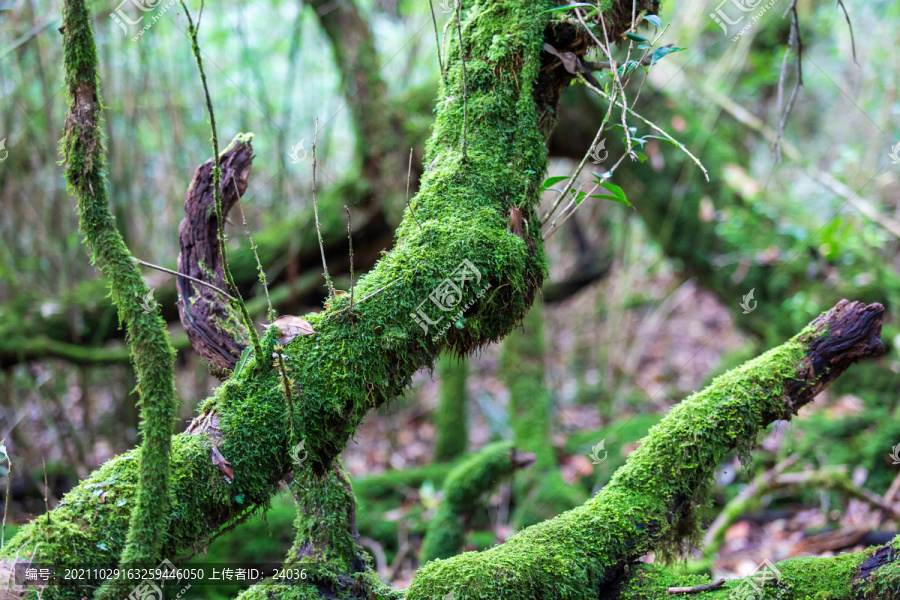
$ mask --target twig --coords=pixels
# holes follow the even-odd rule
[[[244,229],[250,243],[250,247],[255,257],[257,264],[260,282],[261,282],[266,296],[268,307],[268,319],[270,322],[275,320],[275,313],[271,301],[267,284],[267,278],[258,255],[257,248],[254,242],[244,213],[242,209],[240,194],[238,191],[238,187],[234,177],[233,171],[231,177],[233,184],[238,195],[237,205],[240,212]]]
[[[7,461],[6,492],[4,502],[4,508],[2,524],[0,527],[0,549],[2,549],[4,545],[5,535],[5,528],[7,517],[9,504],[12,473],[12,463],[11,458],[5,451],[4,453]]]
[[[467,156],[467,79],[465,55],[465,50],[461,30],[461,0],[456,0],[456,17],[458,32],[463,79],[463,94],[464,110],[463,133],[462,151],[463,155],[463,161],[465,161]]]
[[[802,41],[800,36],[799,23],[796,7],[796,0],[793,1],[785,13],[785,17],[789,11],[792,15],[791,29],[787,47],[785,52],[777,89],[777,97],[778,107],[780,112],[783,102],[783,91],[787,68],[787,62],[791,47],[796,43],[797,47],[797,71],[798,77],[787,106],[781,116],[772,148],[775,153],[775,161],[780,164],[781,158],[781,141],[787,121],[792,111],[794,103],[803,84],[802,71]]]
[[[276,346],[275,350],[278,357],[279,372],[281,380],[282,390],[287,404],[289,424],[289,444],[293,445],[296,439],[294,427],[295,418],[294,417],[294,409],[292,389],[292,382],[287,373],[281,346]]]
[[[224,232],[224,221],[220,185],[221,171],[215,117],[204,69],[198,39],[199,19],[202,15],[203,5],[202,1],[197,26],[195,26],[184,0],[179,0],[187,17],[193,53],[199,70],[202,86],[204,90],[207,111],[210,119],[214,164],[213,175],[213,189],[218,232],[217,232],[224,276],[231,295],[232,304],[241,314],[257,356],[262,356],[262,347],[256,329],[237,288],[229,268],[227,259]]]
[[[636,117],[657,131],[669,141],[675,145],[691,158],[694,163],[700,168],[704,175],[707,182],[709,181],[709,176],[707,171],[698,158],[691,153],[684,145],[676,140],[661,128],[657,125],[631,109],[626,107],[626,110],[632,115]],[[580,75],[579,76],[588,88],[611,101],[619,103],[618,99],[612,98],[603,91],[592,85]]]
[[[614,79],[616,85],[620,91],[623,99],[621,119],[621,123],[625,133],[626,139],[626,150],[630,156],[634,156],[632,145],[630,132],[627,126],[626,111],[628,106],[627,97],[622,83],[618,73],[617,64],[613,58],[609,47],[610,45],[602,9],[599,14],[600,20],[606,44],[604,45],[589,28],[582,17],[580,9],[576,9],[575,13],[581,24],[601,49],[606,56],[611,65],[611,73]]]
[[[231,295],[212,284],[193,277],[189,275],[182,273],[157,265],[133,257],[133,260],[139,264],[153,269],[180,277],[182,277],[209,288],[217,292],[230,299],[233,299]]]
[[[344,209],[347,216],[347,225],[349,249],[350,269],[350,305],[349,309],[352,315],[353,302],[354,300],[354,261],[353,256],[352,233],[351,213],[348,207],[344,204]]]
[[[421,223],[419,222],[410,203],[409,196],[409,192],[411,173],[411,166],[413,154],[413,148],[410,149],[408,172],[406,192],[406,201],[409,209],[413,217],[417,224],[421,227]]]
[[[49,488],[45,461],[42,456],[42,461],[44,480],[45,485],[44,490],[44,495],[45,510],[48,526],[51,520],[49,506],[48,498],[48,494]]]
[[[837,0],[837,4],[842,10],[844,14],[848,27],[851,39],[852,56],[853,56],[854,63],[858,65],[857,58],[856,59],[855,40],[852,25],[849,15],[845,6],[842,0]]]
[[[433,23],[436,42],[437,48],[437,53],[442,80],[443,78],[445,81],[445,74],[443,65],[442,60],[442,50],[439,36],[437,26],[436,18],[435,13],[433,7],[433,1],[429,0],[429,4]]]
[[[724,584],[726,580],[723,578],[713,583],[705,585],[689,587],[673,587],[667,588],[666,592],[670,594],[681,593],[685,593],[692,594],[710,590],[718,587]]]
[[[611,116],[612,108],[613,104],[610,101],[607,112],[590,146],[573,174],[570,178],[566,186],[556,199],[551,207],[547,212],[542,219],[542,224],[547,222],[553,214],[565,196],[571,189],[584,167],[588,158],[591,154],[599,140]]]
[[[371,293],[366,296],[362,299],[356,303],[357,306],[365,301],[382,292],[391,286],[403,279],[403,276],[401,276],[396,279],[392,281]],[[334,314],[339,314],[349,309],[345,308],[335,312]],[[413,272],[414,275],[419,269],[418,266]]]
[[[312,147],[312,188],[315,220],[323,267],[324,275],[329,293],[329,298],[335,295],[333,285],[327,267],[324,249],[323,237],[321,233],[318,215],[317,206],[316,172],[317,158],[316,154],[318,126],[318,117],[315,118],[315,130],[314,141]]]

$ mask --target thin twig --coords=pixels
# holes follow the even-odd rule
[[[5,538],[5,528],[9,505],[10,493],[12,474],[12,464],[11,457],[5,452],[4,452],[7,461],[6,488],[2,525],[0,528],[0,549],[3,549]]]
[[[613,59],[602,9],[599,14],[601,25],[606,43],[605,45],[599,40],[586,24],[581,13],[580,9],[576,9],[575,13],[582,25],[606,56],[611,65],[611,73],[623,99],[621,119],[621,123],[625,133],[626,139],[626,150],[630,156],[634,156],[632,145],[630,132],[627,126],[626,112],[628,104],[625,90],[618,73],[617,62]]]
[[[456,0],[456,17],[458,32],[463,79],[463,95],[464,109],[463,136],[462,147],[463,159],[465,162],[467,155],[467,79],[465,55],[465,50],[461,30],[461,0]]]
[[[709,176],[707,171],[698,158],[691,153],[683,144],[679,142],[657,125],[631,109],[626,107],[626,110],[632,115],[636,117],[657,131],[669,141],[675,145],[691,158],[694,163],[699,167],[704,174],[706,181],[709,182]],[[579,76],[585,85],[594,92],[614,102],[619,103],[617,99],[612,98],[603,91],[592,85],[580,75]]]
[[[275,320],[275,313],[271,301],[267,284],[267,279],[265,271],[264,271],[257,251],[257,247],[254,242],[244,213],[242,209],[240,194],[234,176],[233,171],[231,175],[233,184],[238,195],[237,205],[240,212],[245,233],[250,243],[250,247],[255,257],[257,264],[260,282],[262,283],[266,297],[268,306],[268,319],[270,322]]]
[[[726,580],[723,578],[713,583],[705,585],[689,587],[670,587],[666,590],[668,594],[682,593],[686,593],[690,594],[697,593],[714,589],[724,584]]]
[[[439,36],[437,26],[436,18],[435,13],[433,7],[433,1],[429,0],[429,4],[433,23],[436,42],[437,48],[437,53],[442,80],[443,78],[445,81],[445,74],[443,65],[442,60],[442,50]]]
[[[594,150],[611,116],[613,104],[611,101],[608,106],[607,112],[603,119],[595,137],[575,171],[569,180],[566,186],[556,199],[551,207],[542,218],[542,224],[547,222],[553,214],[565,196],[571,189],[584,167],[588,158]]]
[[[223,272],[227,286],[231,295],[232,304],[242,316],[248,334],[258,356],[262,356],[262,347],[257,332],[230,271],[227,259],[224,230],[224,220],[220,186],[221,170],[215,117],[202,60],[198,39],[199,19],[202,15],[203,5],[202,0],[197,26],[195,26],[184,0],[180,0],[188,21],[192,49],[198,68],[205,97],[207,111],[210,120],[214,166],[213,173],[213,190],[216,216],[217,220],[217,234],[222,262]]]
[[[157,265],[133,257],[133,260],[139,264],[153,269],[180,277],[182,277],[209,288],[221,294],[227,298],[232,299],[232,296],[223,290],[205,281],[198,279],[186,274],[182,273]]]
[[[794,0],[786,11],[785,16],[790,12],[792,16],[790,35],[784,57],[778,84],[777,103],[780,112],[783,102],[783,88],[786,75],[788,58],[792,45],[797,44],[797,71],[798,77],[787,106],[781,116],[772,148],[775,153],[775,162],[781,162],[781,142],[787,122],[800,89],[803,84],[802,73],[802,42],[799,27],[799,19],[796,8],[796,0]]]
[[[325,255],[323,238],[321,233],[317,208],[316,168],[317,162],[316,150],[317,146],[318,120],[318,116],[315,119],[315,130],[314,141],[312,147],[312,187],[315,221],[323,267],[324,275],[329,293],[329,298],[335,295],[333,285],[327,267]]]
[[[47,519],[47,523],[49,526],[51,520],[49,506],[48,498],[48,494],[49,488],[45,461],[43,456],[42,461],[44,480],[45,485],[44,490],[44,495],[45,511]]]
[[[352,315],[353,302],[354,300],[354,260],[353,256],[352,233],[351,213],[348,207],[344,204],[344,209],[347,216],[347,225],[349,249],[350,271],[350,305],[349,309]]]
[[[417,224],[421,227],[421,224],[418,220],[410,203],[409,196],[409,191],[411,175],[411,166],[413,155],[413,148],[410,149],[408,172],[406,192],[406,201],[409,209],[413,217]]]
[[[360,304],[384,291],[391,286],[403,279],[403,276],[401,276],[396,279],[392,281],[371,293],[366,296],[356,303],[357,307]],[[334,314],[339,314],[349,309],[345,308],[334,312]],[[413,272],[414,275],[419,269],[418,266]]]
[[[851,44],[852,52],[854,63],[858,65],[856,54],[855,45],[855,40],[851,21],[847,10],[842,0],[837,0],[837,5],[840,6],[843,11],[848,27],[851,39]]]

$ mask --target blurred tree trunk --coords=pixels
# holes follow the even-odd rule
[[[439,359],[440,395],[439,405],[435,417],[436,438],[434,456],[436,462],[446,462],[457,458],[467,451],[469,438],[467,414],[467,392],[466,385],[468,373],[468,365],[465,359],[446,352]]]
[[[520,326],[503,341],[499,373],[509,392],[507,412],[513,433],[514,448],[536,454],[536,464],[531,468],[517,473],[515,477],[514,494],[515,506],[511,521],[516,528],[526,527],[552,517],[576,506],[583,500],[577,489],[566,484],[559,473],[555,448],[551,434],[552,424],[556,406],[545,383],[546,369],[543,304],[537,300]]]

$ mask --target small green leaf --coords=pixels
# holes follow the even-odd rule
[[[615,196],[615,198],[611,198],[609,199],[631,206],[633,205],[628,201],[624,192],[621,187],[614,184],[607,182],[600,184],[605,188],[612,192]]]
[[[242,504],[244,500],[244,496],[243,494],[239,494],[235,496],[234,499],[237,503]]]
[[[569,176],[553,176],[555,177],[550,177],[545,180],[542,185],[541,191],[545,191],[549,189],[554,185],[562,181],[569,179]]]
[[[644,15],[644,20],[649,22],[659,29],[664,27],[662,20],[656,15]]]
[[[655,50],[651,58],[651,66],[660,60],[667,55],[671,53],[684,50],[684,48],[676,47],[661,47]]]
[[[650,40],[642,36],[632,33],[631,34],[630,32],[625,34],[627,38],[636,41],[649,43]]]
[[[652,135],[646,135],[645,134],[644,139],[657,139],[671,144],[677,146],[679,146],[678,142],[669,139],[664,137]]]
[[[634,154],[638,159],[640,163],[644,163],[647,159],[648,157],[644,154],[638,151],[633,151]]]

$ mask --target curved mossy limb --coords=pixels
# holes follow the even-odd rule
[[[554,407],[550,393],[545,384],[545,350],[543,304],[536,303],[523,321],[522,326],[504,339],[499,370],[509,393],[507,411],[512,429],[515,446],[519,449],[535,453],[537,460],[533,468],[518,473],[515,478],[514,495],[515,506],[511,521],[516,528],[532,525],[577,506],[584,501],[584,496],[578,488],[567,485],[560,475],[551,434],[551,417]]]
[[[468,372],[468,365],[464,358],[445,352],[437,363],[440,380],[440,398],[435,420],[436,438],[434,456],[435,462],[445,462],[463,455],[467,450],[469,438],[466,409],[467,405],[467,397],[466,384]]]
[[[711,385],[680,403],[653,429],[604,488],[582,506],[557,517],[525,529],[501,545],[481,553],[466,553],[447,560],[430,562],[418,572],[406,594],[407,600],[441,597],[453,591],[458,599],[489,597],[513,600],[563,596],[574,599],[595,599],[616,590],[624,575],[624,567],[651,550],[664,559],[675,555],[699,539],[699,520],[709,499],[716,466],[735,448],[745,458],[761,430],[775,420],[788,419],[856,360],[884,352],[879,337],[884,307],[843,301],[789,341],[713,381]]]
[[[145,283],[116,225],[110,209],[105,168],[106,154],[102,138],[101,101],[97,55],[89,13],[83,0],[66,0],[62,25],[65,76],[69,109],[65,124],[65,132],[60,144],[66,166],[65,173],[69,191],[78,201],[79,227],[92,254],[109,282],[110,295],[126,332],[126,337],[137,377],[142,439],[135,493],[127,510],[130,518],[120,562],[124,565],[134,563],[152,564],[157,562],[168,524],[171,457],[171,439],[178,401],[175,390],[173,349],[163,319],[155,312],[144,307],[151,292]],[[131,587],[130,583],[116,581],[99,594],[104,597]]]
[[[368,412],[405,391],[415,371],[428,366],[449,346],[464,354],[505,336],[524,316],[544,278],[546,267],[535,205],[546,165],[545,130],[553,120],[538,121],[552,107],[536,103],[535,82],[551,80],[555,71],[541,71],[541,53],[551,0],[503,0],[478,4],[468,9],[463,29],[467,64],[464,84],[459,49],[451,53],[449,75],[438,102],[434,131],[427,149],[427,161],[436,165],[424,176],[419,193],[411,200],[417,219],[406,214],[398,232],[400,242],[357,284],[352,315],[347,294],[334,299],[324,311],[306,316],[316,334],[296,336],[283,347],[289,375],[296,387],[293,428],[309,453],[307,466],[324,474]],[[253,356],[201,406],[200,413],[185,433],[173,438],[172,503],[168,513],[169,529],[163,539],[163,556],[176,559],[267,500],[290,468],[287,426],[279,372],[269,366],[275,337],[266,335],[263,360]],[[36,558],[60,568],[74,565],[115,566],[122,548],[140,453],[137,449],[108,463],[70,492],[49,518],[31,521],[0,553],[7,560],[20,548],[39,548]],[[529,225],[517,235],[507,228],[510,203],[518,206]],[[45,596],[91,597],[91,588],[76,586],[48,591]],[[541,102],[556,103],[555,87],[541,94]],[[448,280],[458,286],[459,294],[447,296]],[[465,111],[467,152],[461,153]],[[104,501],[93,492],[105,489]]]
[[[786,600],[891,600],[897,597],[900,586],[900,538],[896,538],[891,544],[832,557],[797,557],[773,563],[761,562],[757,571],[749,576],[730,580],[710,589],[695,590],[688,593],[669,593],[669,588],[692,588],[714,584],[708,576],[682,574],[675,569],[656,565],[634,565],[628,568],[624,586],[610,599],[621,600],[656,600],[663,597],[678,600],[727,600],[737,598],[760,598]]]
[[[451,471],[444,483],[443,492],[444,498],[435,516],[429,523],[428,530],[423,540],[420,556],[420,564],[436,559],[448,558],[458,553],[465,543],[465,532],[464,517],[474,511],[478,506],[479,499],[489,492],[505,477],[510,475],[517,469],[531,464],[535,458],[534,454],[518,452],[508,440],[489,445],[476,454],[466,459]]]

